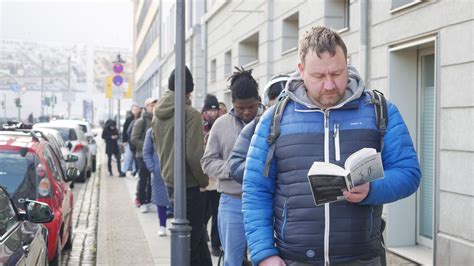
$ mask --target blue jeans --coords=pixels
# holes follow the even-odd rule
[[[126,173],[131,168],[133,173],[137,172],[136,171],[136,167],[134,157],[129,145],[129,143],[125,143],[124,145],[125,149],[124,156],[124,160],[123,162],[121,171],[124,173]]]
[[[242,208],[242,200],[223,193],[222,192],[220,199],[218,211],[218,224],[219,234],[224,253],[224,266],[241,266],[243,262],[246,250],[246,239],[244,227]]]

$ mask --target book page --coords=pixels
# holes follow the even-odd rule
[[[384,177],[384,171],[380,153],[376,153],[362,158],[355,163],[353,162],[350,166],[349,170],[350,174],[350,178],[352,182],[352,187],[367,183],[380,178]]]
[[[308,173],[308,179],[315,205],[318,206],[331,202],[342,200],[344,199],[342,192],[347,189],[347,187],[345,179],[348,173],[345,169],[334,164],[321,162],[314,162]]]

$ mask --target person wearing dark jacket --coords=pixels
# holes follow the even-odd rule
[[[191,227],[190,246],[190,265],[195,266],[211,266],[212,262],[205,235],[206,231],[204,227],[205,205],[205,198],[200,189],[207,187],[209,183],[208,176],[203,173],[200,164],[200,158],[202,157],[204,148],[204,136],[202,130],[202,120],[199,112],[191,106],[190,96],[194,88],[193,78],[191,73],[186,66],[185,88],[178,88],[186,91],[185,105],[184,109],[185,115],[185,155],[186,210],[186,217],[189,221]],[[175,91],[175,71],[173,70],[168,79],[168,89],[159,100],[154,111],[154,117],[152,123],[155,145],[161,165],[161,172],[168,190],[169,197],[173,205],[174,191],[174,145]]]
[[[143,160],[143,153],[142,153],[147,130],[151,127],[151,123],[153,115],[153,111],[157,101],[157,99],[150,98],[146,99],[144,104],[145,108],[142,113],[141,117],[133,124],[133,128],[131,134],[130,142],[132,143],[136,150],[135,156],[137,164],[139,178],[137,186],[137,196],[140,203],[140,212],[144,213],[148,212],[151,202],[151,176]]]
[[[217,181],[215,177],[209,176],[209,184],[206,188],[206,191],[204,192],[206,199],[206,215],[204,224],[206,228],[209,221],[212,216],[210,237],[211,239],[211,254],[214,256],[219,256],[221,252],[220,247],[221,245],[219,237],[217,218],[218,216],[218,209],[220,197],[220,193],[217,190]],[[204,143],[207,144],[209,133],[214,123],[219,116],[219,103],[216,96],[208,94],[205,99],[204,105],[201,112],[201,115],[203,122]]]
[[[119,177],[123,177],[126,175],[121,171],[120,152],[119,147],[117,141],[119,137],[118,129],[116,128],[116,124],[115,120],[109,119],[106,123],[104,129],[102,133],[102,137],[105,141],[106,145],[106,153],[108,157],[108,162],[107,166],[108,166],[109,175],[111,176],[113,175],[111,162],[112,160],[112,156],[115,156],[117,164],[117,169],[119,173]]]
[[[126,119],[126,120],[123,126],[122,136],[122,140],[124,147],[125,152],[124,153],[124,161],[122,165],[122,172],[125,173],[130,170],[134,173],[136,172],[135,158],[134,153],[131,149],[130,142],[129,128],[132,126],[134,120],[135,121],[139,116],[140,112],[140,108],[137,104],[133,104],[130,112]]]

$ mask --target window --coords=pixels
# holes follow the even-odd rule
[[[259,36],[258,32],[257,32],[239,43],[239,65],[244,66],[251,64],[252,64],[258,61],[258,52],[259,40]]]
[[[212,59],[214,60],[211,60],[210,67],[210,80],[211,82],[215,82],[216,80],[216,70],[217,72],[216,65],[216,59]]]
[[[391,3],[391,12],[395,12],[402,9],[407,8],[414,5],[419,3],[423,1],[421,0],[392,0]]]
[[[6,194],[3,189],[0,189],[0,237],[3,237],[9,231],[18,223],[18,219],[15,212],[11,202],[9,198]]]
[[[299,13],[296,13],[292,15],[283,20],[282,27],[282,53],[297,48],[298,44],[299,19]]]
[[[60,169],[59,168],[55,162],[52,155],[52,151],[48,148],[45,147],[44,152],[45,160],[55,180],[61,180],[60,173],[59,174]]]
[[[232,55],[231,50],[230,50],[226,52],[224,58],[224,75],[227,76],[231,74],[232,72]]]
[[[428,54],[424,51],[420,51],[419,58],[419,79],[420,81],[418,93],[419,101],[418,128],[419,134],[418,149],[420,160],[420,165],[423,175],[420,186],[419,207],[418,242],[429,246],[429,242],[433,239],[433,206],[434,196],[435,154],[434,146],[435,144],[435,104],[434,73],[435,67],[434,54],[428,50]],[[430,239],[427,241],[424,239]]]
[[[350,0],[326,0],[325,5],[325,13],[326,15],[325,20],[327,26],[337,31],[341,31],[349,29],[349,14]]]

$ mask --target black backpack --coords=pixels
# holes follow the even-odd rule
[[[290,100],[290,97],[283,91],[275,107],[272,119],[272,123],[269,134],[266,140],[269,146],[269,150],[267,154],[266,163],[265,161],[264,177],[269,175],[270,164],[275,152],[275,145],[276,141],[280,134],[280,124],[282,117],[283,111],[285,110],[286,106]],[[383,93],[377,90],[366,90],[365,92],[369,94],[370,98],[369,103],[373,104],[375,112],[377,128],[378,128],[380,132],[380,136],[381,150],[383,149],[383,138],[386,132],[387,128],[388,120],[388,116],[387,103]]]

